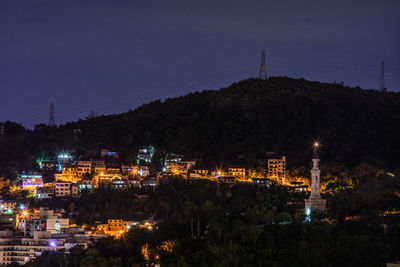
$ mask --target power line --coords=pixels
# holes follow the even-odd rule
[[[144,90],[152,90],[153,94],[164,93],[172,91],[178,88],[191,88],[193,81],[198,84],[205,84],[209,83],[213,81],[219,80],[248,71],[249,69],[253,67],[256,60],[254,59],[245,64],[246,68],[234,72],[230,67],[220,72],[210,74],[194,80],[187,81],[187,83],[181,79],[175,80],[177,81],[168,86],[160,88],[159,90],[154,90],[154,87],[145,88]],[[58,118],[62,118],[72,114],[67,111],[79,111],[77,112],[71,113],[76,115],[81,114],[89,112],[88,111],[106,107],[109,108],[118,105],[127,103],[131,103],[131,101],[136,99],[140,92],[136,92],[129,97],[120,96],[112,98],[102,97],[101,99],[105,101],[81,108],[80,109],[81,105],[71,105],[65,106],[62,110],[58,109]],[[43,116],[39,116],[32,121],[43,121],[43,119],[38,119]],[[31,122],[33,119],[28,119],[23,122]],[[122,101],[117,101],[121,99]],[[144,97],[140,98],[143,99]]]
[[[72,115],[77,115],[87,113],[93,110],[100,112],[114,108],[121,109],[122,106],[143,103],[149,98],[154,96],[158,99],[166,98],[172,91],[176,95],[177,91],[181,92],[186,90],[193,91],[193,83],[198,88],[207,84],[214,83],[217,81],[224,81],[233,76],[238,80],[238,75],[246,72],[255,67],[255,63],[260,60],[255,57],[248,60],[246,64],[241,64],[241,69],[237,70],[238,63],[226,67],[220,72],[209,73],[205,75],[198,74],[192,72],[193,76],[185,79],[179,78],[168,82],[168,84],[162,81],[155,82],[160,86],[149,86],[138,91],[130,91],[129,96],[115,94],[111,96],[104,96],[98,99],[98,102],[93,102],[89,105],[73,104],[69,103],[57,109],[58,118],[67,118]],[[333,65],[341,63],[325,64],[319,67],[314,65],[312,68],[282,64],[268,63],[275,70],[280,68],[279,75],[290,72],[294,73],[290,69],[298,70],[297,74],[302,76],[306,73],[314,74],[315,73],[321,73],[331,75],[335,73],[344,73],[359,72],[361,73],[372,72],[369,75],[371,79],[377,76],[376,69],[374,73],[370,70],[362,70],[356,67],[352,67],[347,64],[338,67]],[[261,50],[261,63],[259,77],[264,78],[268,77],[265,55],[265,50]],[[43,116],[38,114],[41,121],[44,121]],[[36,121],[30,118],[28,122]],[[113,88],[110,92],[116,92]],[[146,96],[142,93],[146,90]],[[355,65],[364,66],[359,64],[352,64]],[[247,74],[245,78],[251,76]]]

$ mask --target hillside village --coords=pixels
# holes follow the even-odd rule
[[[1,200],[0,228],[4,230],[0,232],[0,243],[10,242],[10,249],[17,244],[22,248],[21,252],[12,254],[0,253],[0,262],[6,264],[15,261],[22,263],[32,259],[36,254],[49,248],[60,249],[67,249],[78,244],[88,246],[93,238],[97,239],[106,236],[113,236],[117,238],[135,227],[143,228],[151,230],[157,222],[153,220],[139,221],[126,221],[119,218],[110,218],[105,222],[99,222],[94,230],[89,231],[69,223],[69,216],[64,209],[53,210],[45,207],[35,208],[29,207],[29,199],[36,199],[40,200],[53,199],[79,198],[83,193],[99,188],[118,191],[133,188],[141,190],[145,196],[147,190],[153,191],[160,183],[167,182],[170,177],[178,176],[191,180],[204,180],[231,185],[238,183],[250,183],[258,187],[267,187],[274,183],[288,186],[293,192],[306,192],[309,187],[306,182],[298,181],[288,182],[286,166],[286,157],[274,158],[273,152],[265,161],[265,172],[234,166],[223,169],[197,169],[195,160],[184,160],[184,156],[171,153],[167,153],[161,169],[154,171],[151,167],[155,148],[150,146],[138,150],[136,162],[128,165],[121,164],[118,157],[118,152],[102,149],[97,159],[83,160],[74,160],[73,156],[67,153],[60,153],[55,160],[37,160],[39,171],[24,171],[13,184],[8,180],[2,180],[1,187],[11,189],[7,197]],[[12,198],[22,192],[27,196],[27,200],[18,200]]]

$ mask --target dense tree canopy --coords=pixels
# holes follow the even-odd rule
[[[50,158],[60,151],[75,151],[78,156],[96,157],[102,147],[117,150],[123,160],[132,161],[138,148],[150,144],[155,145],[157,151],[164,151],[184,153],[188,157],[198,159],[198,164],[212,167],[223,164],[257,165],[257,160],[265,158],[265,151],[274,151],[288,156],[289,162],[293,167],[308,164],[310,145],[315,138],[322,142],[321,153],[325,161],[340,162],[352,168],[363,162],[381,168],[391,168],[398,167],[399,159],[396,153],[399,149],[400,119],[400,93],[384,92],[347,87],[336,83],[330,84],[283,77],[272,77],[267,80],[252,79],[241,81],[221,90],[197,92],[164,101],[155,101],[123,114],[94,117],[56,127],[37,125],[33,131],[27,130],[17,124],[8,122],[4,124],[6,135],[0,146],[0,171],[2,175],[11,175],[15,172],[34,166],[36,157]],[[73,134],[73,129],[82,129],[82,134],[77,136]]]
[[[386,176],[365,178],[353,189],[346,189],[332,196],[324,195],[328,203],[326,221],[305,222],[304,211],[304,193],[289,193],[286,188],[278,185],[260,188],[249,184],[237,184],[232,187],[208,181],[193,181],[176,177],[163,184],[145,199],[140,198],[133,192],[108,191],[100,189],[71,201],[79,209],[69,208],[76,223],[89,223],[97,220],[104,222],[109,218],[137,219],[151,217],[161,222],[151,231],[135,228],[121,238],[117,239],[110,238],[101,240],[86,250],[76,248],[64,257],[56,253],[45,254],[27,266],[69,266],[93,266],[145,266],[146,262],[161,262],[162,266],[380,266],[399,257],[400,245],[400,225],[398,216],[382,216],[382,211],[400,207],[400,196],[395,194],[400,188],[399,179]],[[375,183],[374,179],[379,179],[381,183],[378,187],[372,190],[371,186]],[[346,216],[357,216],[358,220],[345,220]]]

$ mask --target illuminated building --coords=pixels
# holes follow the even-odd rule
[[[111,151],[107,149],[102,149],[101,152],[101,156],[102,158],[107,157],[118,158],[118,153],[116,152]]]
[[[95,186],[95,182],[92,181],[92,180],[88,180],[84,179],[82,180],[78,182],[77,181],[78,191],[79,194],[83,192],[82,191],[88,190],[91,191]]]
[[[61,229],[69,228],[69,218],[48,218],[46,221],[46,231],[48,231],[52,233],[61,233]]]
[[[253,185],[260,187],[268,187],[270,186],[270,182],[272,182],[268,179],[264,178],[252,178]]]
[[[184,155],[180,155],[172,153],[167,153],[165,161],[166,166],[169,162],[177,162],[182,160],[183,156]]]
[[[236,182],[237,178],[233,176],[223,176],[219,177],[219,180],[225,183],[232,184]]]
[[[133,227],[139,224],[138,222],[132,221],[125,221],[121,219],[112,219],[108,220],[107,224],[101,224],[97,226],[97,231],[98,233],[102,233],[116,237],[118,237],[124,233],[128,232]]]
[[[35,190],[36,188],[44,186],[43,185],[43,180],[41,175],[21,175],[22,181],[22,189],[25,190]]]
[[[105,173],[106,171],[106,165],[105,160],[99,159],[95,159],[91,161],[92,169],[93,172],[97,174],[100,173]]]
[[[65,239],[61,239],[57,240],[57,242],[51,239],[51,234],[48,232],[35,232],[34,237],[30,238],[18,236],[13,236],[13,233],[10,231],[0,231],[0,264],[5,265],[16,262],[22,265],[39,256],[45,251],[51,250],[55,250],[64,249]]]
[[[10,210],[14,210],[16,206],[16,202],[12,200],[8,201],[5,201],[1,202],[0,207],[1,208],[1,212],[5,212]]]
[[[118,219],[110,219],[112,220],[108,220],[108,225],[109,231],[129,231],[131,228],[132,227],[137,224],[136,222],[132,221],[126,221]]]
[[[61,233],[53,234],[48,231],[34,231],[32,237],[20,236],[15,236],[12,231],[7,230],[3,231],[0,231],[0,265],[5,266],[14,262],[23,265],[39,256],[46,251],[53,251],[62,250],[68,253],[68,250],[77,245],[79,245],[85,248],[91,243],[91,239],[97,239],[105,236],[95,235],[89,235],[84,232],[83,229],[77,228],[69,228],[71,229],[66,229]]]
[[[74,197],[78,197],[79,193],[78,185],[76,183],[72,183],[71,186],[71,196]]]
[[[117,174],[103,173],[99,173],[101,174],[96,175],[93,180],[94,181],[94,185],[95,187],[99,187],[102,184],[107,184],[114,180],[120,180],[122,179],[121,175]]]
[[[274,180],[280,183],[284,182],[286,178],[286,157],[284,156],[281,158],[268,159],[267,173],[267,177],[272,180]]]
[[[65,197],[72,196],[72,190],[71,186],[72,184],[68,182],[56,182],[55,185],[55,196],[58,197]]]
[[[121,166],[122,174],[126,175],[129,174],[136,174],[137,172],[137,166],[131,165],[123,165]]]
[[[141,184],[139,180],[133,179],[128,179],[127,182],[128,187],[133,187],[131,186],[136,187],[140,187]]]
[[[304,185],[304,183],[302,182],[290,182],[290,188],[295,192],[307,192],[308,190],[308,185]]]
[[[208,175],[209,171],[205,169],[194,169],[193,172],[196,173],[204,175]]]
[[[326,205],[326,200],[322,199],[320,193],[320,170],[318,165],[319,161],[318,154],[317,156],[318,143],[314,143],[314,155],[312,160],[313,164],[313,166],[311,170],[311,191],[310,195],[308,199],[305,199],[305,213],[308,221],[309,219],[310,221],[310,215],[313,213],[319,213],[324,212]]]
[[[53,197],[55,193],[55,186],[52,184],[46,184],[46,186],[41,187],[36,190],[36,197],[40,199],[49,199]]]
[[[63,164],[67,163],[72,162],[73,159],[72,156],[67,153],[62,153],[57,156],[57,160],[62,164]]]
[[[205,169],[194,169],[189,175],[190,178],[193,179],[198,179],[207,178],[209,173],[209,171]]]
[[[120,174],[121,172],[120,168],[118,168],[108,167],[106,170],[107,173],[110,174]]]
[[[214,178],[218,178],[222,176],[228,176],[229,174],[219,169],[217,170],[215,170],[211,172],[211,176]]]
[[[187,174],[189,170],[195,166],[195,161],[170,161],[166,163],[166,171],[177,175],[180,174]]]
[[[91,161],[92,165],[92,169],[94,166],[100,166],[98,165],[102,166],[105,166],[105,160],[103,159],[92,159]]]
[[[75,163],[65,163],[67,164],[62,164],[62,173],[66,175],[72,175],[76,176],[77,174],[77,168]]]
[[[65,229],[69,229],[69,218],[62,218],[62,215],[54,212],[54,210],[43,208],[38,209],[40,210],[25,210],[20,214],[19,218],[18,231],[23,232],[25,236],[30,236],[36,231],[48,231],[53,234],[60,233]]]
[[[116,190],[124,190],[128,188],[128,185],[127,180],[123,179],[114,179],[103,183],[99,185],[101,186]]]
[[[106,166],[105,164],[103,165],[97,165],[93,166],[93,169],[94,173],[98,174],[101,173],[105,173],[106,171]]]
[[[246,178],[246,170],[245,168],[237,167],[230,167],[228,170],[228,172],[229,174],[238,178],[241,180],[245,180]]]
[[[74,163],[68,163],[66,164],[62,164],[61,173],[56,173],[55,172],[54,177],[57,182],[76,182],[81,180],[81,177],[78,172],[78,169]]]
[[[156,177],[147,177],[142,180],[142,187],[154,188],[158,186],[159,184],[159,179]]]
[[[58,161],[43,160],[42,162],[41,160],[41,169],[42,173],[53,173],[57,171],[58,167]]]
[[[8,179],[3,178],[5,177],[0,177],[0,189],[1,189],[5,187],[10,186],[10,180]]]
[[[17,229],[19,221],[19,214],[15,213],[11,214],[0,214],[0,228],[3,229],[7,229],[15,231]]]
[[[92,169],[92,162],[90,161],[78,161],[77,164],[77,175],[79,176],[83,176],[84,174],[91,173]]]
[[[144,148],[140,149],[139,148],[138,154],[138,158],[139,162],[141,160],[147,162],[151,162],[151,161],[153,154],[152,154],[150,149]]]
[[[67,163],[66,164],[62,164],[61,171],[61,173],[55,173],[54,176],[56,182],[76,182],[80,180],[81,180],[81,178],[78,174],[78,170],[75,163]]]
[[[149,168],[148,166],[141,166],[137,169],[139,170],[137,171],[139,176],[143,177],[147,177],[150,173]]]
[[[82,179],[81,177],[77,175],[73,175],[60,173],[56,173],[55,172],[54,177],[57,183],[58,182],[77,182],[81,180]]]

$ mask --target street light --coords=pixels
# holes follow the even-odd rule
[[[50,247],[54,248],[54,251],[56,251],[57,243],[55,240],[51,240],[49,244],[50,246]]]

